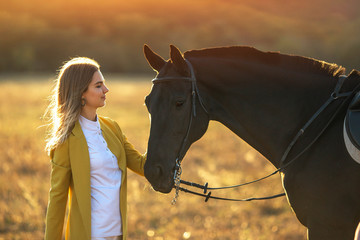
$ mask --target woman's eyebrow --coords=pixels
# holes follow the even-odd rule
[[[95,85],[98,84],[103,84],[103,81],[99,81],[95,83]]]

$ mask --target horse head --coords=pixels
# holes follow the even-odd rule
[[[201,103],[198,98],[193,97],[195,83],[191,81],[191,77],[195,77],[193,71],[179,50],[174,46],[170,45],[170,54],[171,58],[167,61],[155,53],[145,44],[144,49],[145,57],[152,68],[157,72],[157,77],[153,80],[153,84],[150,94],[146,97],[145,102],[150,115],[151,121],[150,135],[148,145],[147,160],[145,166],[145,176],[152,185],[155,190],[165,193],[169,193],[172,189],[174,185],[174,175],[176,168],[176,161],[181,161],[191,144],[203,136],[207,129],[209,119],[205,109],[201,107]]]

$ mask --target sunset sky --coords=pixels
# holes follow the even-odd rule
[[[153,47],[163,55],[168,56],[168,44],[174,44],[184,51],[197,48],[234,45],[250,45],[264,51],[280,51],[286,53],[303,55],[355,68],[360,59],[360,17],[357,11],[360,7],[359,1],[353,0],[311,0],[296,1],[274,0],[199,0],[195,1],[191,0],[176,1],[172,0],[136,0],[130,1],[106,0],[102,2],[91,0],[80,0],[68,1],[58,0],[46,1],[34,0],[30,1],[18,0],[6,1],[0,0],[0,50],[4,52],[0,57],[0,70],[22,71],[31,70],[41,71],[53,69],[62,59],[75,55],[85,55],[98,58],[107,63],[114,59],[120,62],[122,67],[117,69],[109,63],[109,69],[113,71],[143,71],[145,66],[142,53],[142,46],[146,43]],[[121,53],[121,56],[115,56],[115,52]]]

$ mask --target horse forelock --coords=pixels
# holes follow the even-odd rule
[[[231,58],[235,60],[238,59],[245,59],[256,62],[260,62],[265,64],[282,66],[287,67],[296,71],[309,71],[313,73],[323,74],[327,74],[336,77],[342,74],[345,74],[345,68],[333,63],[329,63],[315,59],[302,56],[283,54],[276,52],[264,52],[257,49],[253,47],[243,46],[233,46],[231,47],[227,47],[211,48],[196,50],[191,50],[184,53],[185,58]]]

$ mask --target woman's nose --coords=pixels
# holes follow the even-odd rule
[[[104,91],[103,89],[104,93],[105,93],[109,92],[109,90],[104,84]]]

